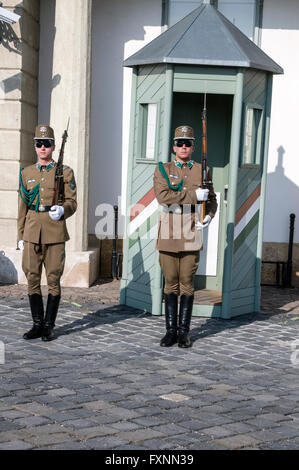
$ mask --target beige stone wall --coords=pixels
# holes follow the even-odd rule
[[[22,255],[16,250],[17,238],[18,194],[19,168],[34,163],[36,158],[33,146],[34,129],[38,122],[38,93],[39,65],[43,65],[39,54],[40,32],[40,0],[4,0],[2,6],[22,16],[17,24],[11,26],[1,22],[0,27],[2,39],[0,46],[0,170],[1,174],[0,185],[0,282],[12,282],[27,283],[21,267]],[[59,84],[51,94],[51,109],[50,124],[55,128],[58,150],[61,143],[59,138],[62,134],[70,117],[69,137],[65,154],[65,163],[73,168],[76,176],[78,192],[78,211],[67,223],[71,239],[66,245],[67,256],[62,285],[69,286],[87,287],[97,278],[99,269],[99,248],[88,249],[87,223],[88,207],[89,167],[90,73],[92,0],[58,0],[55,6],[54,43],[47,46],[54,51],[52,67],[53,76],[60,76]],[[45,283],[45,273],[41,281]]]
[[[1,202],[0,207],[0,248],[16,248],[17,238],[17,224],[18,182],[19,170],[21,166],[26,166],[32,163],[35,158],[32,142],[34,128],[37,121],[38,91],[38,63],[39,41],[39,0],[2,0],[2,6],[22,16],[18,23],[11,25],[1,22],[0,29],[1,33],[0,54],[0,189]]]
[[[53,48],[53,63],[52,70],[53,76],[60,76],[60,82],[53,90],[51,96],[51,123],[55,129],[57,140],[57,144],[60,148],[59,138],[62,134],[70,117],[69,136],[65,152],[65,163],[73,168],[76,177],[78,208],[75,214],[68,222],[68,228],[71,239],[67,246],[68,251],[84,251],[88,249],[88,230],[87,225],[88,213],[90,142],[90,99],[91,77],[91,24],[92,0],[60,0],[56,2],[55,15],[55,36]]]

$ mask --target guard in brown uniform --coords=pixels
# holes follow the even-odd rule
[[[202,248],[202,230],[208,226],[217,211],[217,201],[212,184],[209,185],[209,189],[202,189],[202,165],[191,160],[191,156],[194,150],[194,130],[189,126],[180,126],[175,131],[174,144],[173,149],[176,155],[176,160],[165,164],[159,163],[154,173],[154,189],[157,200],[162,207],[156,247],[159,251],[159,260],[165,280],[165,286],[164,290],[165,304],[166,334],[160,342],[161,346],[168,347],[178,342],[179,347],[187,348],[191,346],[189,334],[194,296],[193,280],[199,263],[199,252]],[[206,205],[206,215],[202,223],[200,223],[200,209],[202,200]],[[177,320],[178,314],[178,298],[180,294],[179,325]],[[211,181],[211,174],[208,168],[208,180]]]
[[[76,196],[76,185],[73,170],[67,166],[63,167],[64,189],[64,202],[62,206],[52,206],[56,166],[52,156],[55,149],[55,141],[53,129],[45,125],[41,125],[36,128],[34,141],[37,158],[37,163],[20,170],[18,229],[18,247],[23,252],[22,267],[28,282],[28,292],[33,322],[33,328],[22,336],[27,340],[41,337],[45,341],[50,341],[54,339],[53,331],[60,301],[60,279],[64,270],[65,254],[65,243],[69,238],[65,220],[75,213],[77,207]],[[40,283],[43,264],[45,266],[48,288],[48,299],[45,315],[44,310]]]

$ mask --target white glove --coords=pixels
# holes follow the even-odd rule
[[[205,189],[199,188],[195,190],[197,191],[196,192],[197,200],[200,201],[207,201],[209,193],[209,189]]]
[[[54,205],[56,206],[52,206],[50,212],[49,210],[49,215],[51,219],[56,221],[61,219],[61,218],[64,214],[64,209],[62,206]]]
[[[24,251],[24,240],[20,240],[18,243],[18,247],[21,252]]]
[[[204,228],[208,227],[208,226],[210,223],[212,219],[209,215],[206,215],[203,221],[203,223],[202,223],[198,221],[195,224],[197,230],[200,230]]]

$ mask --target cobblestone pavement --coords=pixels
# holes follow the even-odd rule
[[[0,367],[0,449],[65,449],[148,450],[299,449],[299,352],[299,290],[263,288],[262,313],[227,320],[196,318],[192,319],[192,349],[183,350],[177,347],[161,348],[158,343],[164,331],[164,319],[117,304],[119,282],[99,284],[89,290],[63,290],[63,298],[56,328],[57,339],[49,344],[40,340],[24,341],[22,335],[31,325],[27,296],[23,286],[0,286],[0,338],[5,348],[5,361]]]

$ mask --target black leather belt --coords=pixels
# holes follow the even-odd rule
[[[38,212],[48,212],[50,211],[52,206],[47,206],[39,205],[38,208]],[[31,205],[30,207],[29,205],[29,210],[35,211],[35,205]]]
[[[185,204],[187,205],[180,205],[180,207],[183,212],[190,213],[190,212],[193,213],[198,212],[198,209],[196,205],[191,205]]]
[[[197,213],[198,211],[198,207],[195,205],[185,204],[187,205],[177,205],[177,207],[174,203],[172,206],[163,206],[163,211],[167,213],[172,213],[181,214],[186,213],[184,214],[193,213]]]

